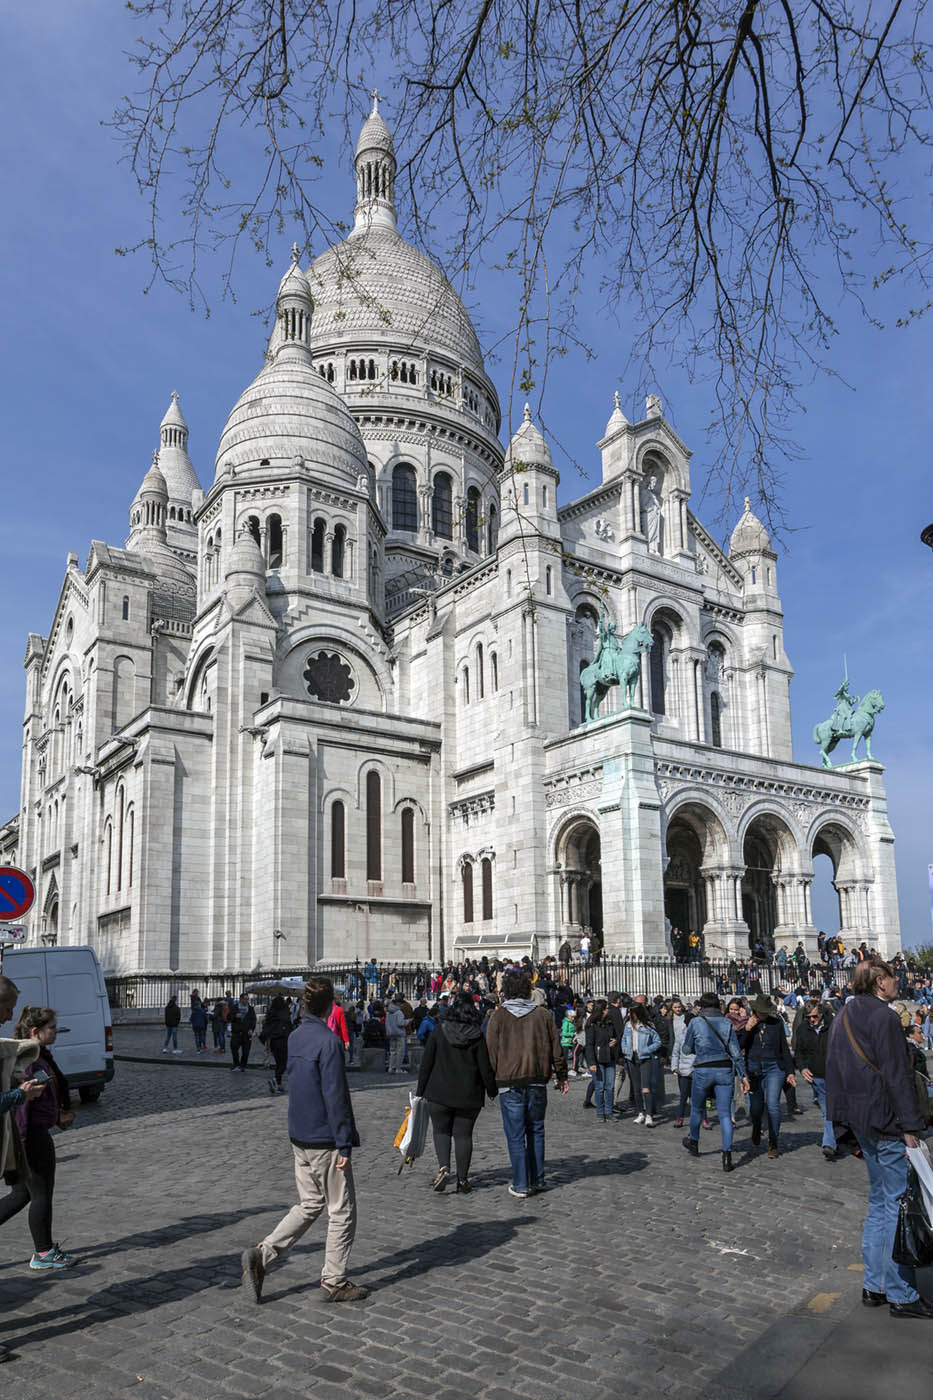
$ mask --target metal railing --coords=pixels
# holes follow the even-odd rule
[[[173,993],[183,1007],[195,990],[206,1003],[211,1003],[229,993],[236,997],[247,986],[253,983],[286,976],[309,976],[309,967],[300,967],[281,968],[272,970],[210,973],[204,972],[181,972],[166,974],[141,974],[125,976],[109,976],[105,978],[110,1006],[116,1010],[147,1010],[162,1009]]]

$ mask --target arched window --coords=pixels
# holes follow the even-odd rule
[[[105,886],[105,894],[109,895],[111,891],[112,871],[112,855],[113,833],[112,824],[109,820],[106,825],[105,836],[106,853],[105,862],[106,879]]]
[[[346,537],[346,528],[341,524],[335,528],[332,546],[332,572],[335,577],[343,578],[344,574],[345,547]]]
[[[330,871],[332,879],[346,879],[345,833],[345,809],[343,801],[335,801],[331,808],[331,850]]]
[[[257,545],[261,546],[260,527],[259,519],[255,516],[250,516],[247,521],[247,529]]]
[[[711,742],[714,747],[722,748],[721,701],[718,691],[711,691],[710,698]]]
[[[523,487],[523,504],[527,506],[530,501],[530,495],[529,486],[526,482]]]
[[[129,613],[130,601],[128,596],[124,596],[122,600],[122,620],[129,620]]]
[[[394,530],[409,531],[413,532],[417,530],[417,499],[416,474],[412,466],[405,464],[399,464],[393,469],[392,480],[392,524]]]
[[[581,681],[579,685],[580,722],[583,722],[586,712],[586,701],[584,688]],[[579,664],[579,674],[582,678],[582,672],[591,662],[585,657],[580,659]]]
[[[482,905],[482,918],[484,922],[493,919],[492,861],[488,858],[483,858],[481,865]]]
[[[319,518],[314,521],[311,542],[311,572],[323,572],[324,566],[324,548],[325,522]]]
[[[449,474],[442,472],[435,476],[433,486],[432,515],[432,531],[438,538],[452,539],[453,535],[452,480]]]
[[[116,869],[116,891],[120,890],[122,885],[123,848],[124,828],[124,816],[125,794],[122,786],[118,792],[117,807],[117,816],[116,839],[117,852]]]
[[[473,900],[473,871],[471,862],[464,862],[462,876],[463,910],[463,923],[472,924],[474,919]]]
[[[492,554],[496,551],[498,538],[498,511],[494,504],[489,507],[487,526],[487,553]]]
[[[132,889],[134,874],[134,846],[135,824],[135,809],[130,805],[127,816],[127,886]]]
[[[478,643],[476,650],[477,695],[477,699],[482,700],[484,697],[485,686],[484,665],[484,655],[482,643]]]
[[[475,553],[479,553],[479,534],[480,492],[476,487],[469,487],[467,494],[467,500],[465,517],[466,537],[467,548]]]
[[[650,672],[651,706],[653,713],[660,715],[666,715],[666,665],[670,642],[669,636],[665,629],[656,625],[652,630],[652,646],[649,654],[650,658],[649,666]]]
[[[366,775],[366,854],[367,880],[377,882],[382,880],[381,817],[381,780],[377,771],[371,769]]]
[[[498,661],[496,651],[490,654],[490,671],[491,689],[494,694],[498,689]]]
[[[273,569],[281,567],[284,562],[284,546],[282,522],[281,517],[277,514],[273,514],[268,518],[267,527],[268,549],[268,568]]]
[[[545,581],[546,595],[550,596],[552,592],[552,570],[551,566],[546,566],[545,573]]]
[[[401,878],[403,884],[414,884],[415,879],[414,870],[414,809],[410,807],[404,807],[401,813]]]
[[[507,596],[511,596],[512,590],[512,572],[509,568],[506,572],[506,588]]]
[[[470,705],[470,674],[468,666],[464,666],[462,674],[463,682],[463,692],[462,699],[464,705]]]

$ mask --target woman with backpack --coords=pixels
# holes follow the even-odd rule
[[[471,995],[459,993],[452,998],[446,1016],[438,1024],[425,1045],[416,1094],[426,1099],[432,1126],[438,1170],[431,1185],[435,1192],[443,1192],[451,1179],[450,1167],[452,1143],[456,1162],[456,1190],[466,1194],[472,1189],[469,1177],[473,1146],[473,1127],[486,1098],[496,1098],[498,1091],[481,1027],[481,1018]]]
[[[605,1000],[598,1000],[595,1005],[586,1027],[585,1036],[585,1059],[593,1079],[597,1121],[605,1123],[611,1119],[613,1111],[613,1094],[615,1079],[615,1067],[618,1057],[618,1045],[608,1005]]]
[[[292,1030],[291,1017],[284,997],[278,994],[272,1000],[266,1013],[259,1039],[264,1046],[272,1055],[274,1063],[274,1070],[268,1081],[269,1094],[284,1093],[283,1078],[288,1058],[288,1039]]]

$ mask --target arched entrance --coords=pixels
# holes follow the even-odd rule
[[[597,825],[587,817],[574,820],[562,833],[557,844],[557,856],[561,890],[561,921],[563,936],[580,937],[587,928],[596,946],[601,946],[603,939],[603,919],[600,834]]]
[[[869,895],[869,882],[862,877],[856,840],[847,829],[837,822],[829,821],[819,827],[812,840],[811,851],[815,873],[819,870],[820,857],[827,857],[832,871],[831,890],[835,894],[836,920],[826,920],[825,932],[832,935],[838,930],[844,941],[856,942],[868,933],[870,928]]]
[[[702,804],[692,802],[679,807],[669,821],[666,836],[666,861],[664,871],[664,909],[670,932],[671,950],[676,958],[687,959],[691,931],[702,937],[706,924],[718,916],[710,909],[707,888],[711,870],[723,866],[726,856],[727,844],[724,830],[716,815]]]
[[[775,950],[776,937],[796,937],[797,933],[793,904],[792,891],[781,885],[780,877],[793,867],[793,838],[787,826],[776,816],[763,814],[752,821],[745,834],[743,848],[745,871],[741,884],[742,913],[749,930],[748,939],[749,951],[765,957]]]

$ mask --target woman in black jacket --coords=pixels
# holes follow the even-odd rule
[[[458,993],[453,998],[446,1015],[428,1038],[422,1060],[416,1094],[426,1099],[432,1123],[434,1144],[438,1162],[438,1171],[432,1183],[433,1191],[443,1192],[450,1179],[451,1142],[455,1150],[458,1192],[470,1192],[469,1171],[473,1147],[473,1128],[487,1093],[493,1099],[498,1092],[481,1027],[481,1019],[470,994]]]
[[[601,1000],[596,1003],[585,1029],[585,1048],[586,1062],[594,1082],[597,1122],[607,1122],[612,1118],[615,1068],[618,1058],[618,1041],[613,1021],[606,1001]]]
[[[274,1071],[268,1082],[269,1094],[284,1093],[283,1079],[288,1057],[288,1039],[292,1029],[290,1014],[283,995],[274,997],[266,1013],[260,1035],[260,1041],[271,1054],[274,1061]]]
[[[768,1157],[779,1157],[780,1097],[785,1081],[795,1086],[794,1066],[784,1026],[768,996],[760,995],[753,1002],[746,1028],[740,1038],[740,1046],[745,1057],[747,1073],[750,1084],[750,1115],[752,1127],[752,1143],[757,1146],[761,1140],[762,1117],[767,1104],[769,1135]]]

